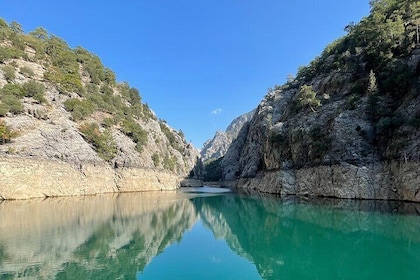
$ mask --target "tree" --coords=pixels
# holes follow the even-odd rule
[[[353,21],[349,23],[344,29],[345,32],[350,33],[355,29],[356,25]]]
[[[300,107],[308,107],[313,111],[315,111],[314,107],[315,108],[321,106],[321,101],[316,97],[317,93],[313,90],[312,86],[304,85],[298,90],[297,100]]]
[[[377,86],[377,82],[375,74],[372,69],[369,74],[369,80],[368,89],[368,93],[369,93],[373,94],[377,92],[378,88]]]
[[[29,31],[29,35],[31,35],[33,37],[44,41],[48,39],[48,31],[45,29],[41,27],[37,27],[36,29],[30,32]]]
[[[0,120],[0,144],[4,144],[10,142],[12,138],[16,136],[16,134],[10,127],[5,124],[3,120]]]
[[[14,33],[19,34],[23,34],[23,32],[22,25],[14,21],[12,21],[10,25],[10,28]]]
[[[0,29],[5,28],[9,28],[8,24],[7,23],[4,19],[0,18]]]
[[[410,20],[408,24],[408,25],[412,31],[413,30],[415,34],[414,36],[416,45],[420,44],[420,2],[418,1],[413,1],[409,6]]]

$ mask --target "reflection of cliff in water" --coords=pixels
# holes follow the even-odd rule
[[[420,263],[420,224],[417,216],[413,215],[402,216],[390,213],[385,220],[382,211],[404,211],[416,214],[416,207],[420,208],[418,204],[406,204],[398,202],[335,200],[324,199],[307,203],[293,199],[288,201],[271,198],[261,199],[244,196],[227,195],[207,198],[197,198],[193,200],[195,207],[200,210],[200,215],[205,225],[213,231],[216,237],[225,239],[233,250],[253,262],[264,279],[312,279],[328,275],[345,279],[355,271],[364,273],[360,276],[368,279],[371,275],[387,277],[387,272],[396,270],[404,279],[404,271],[418,271],[418,267],[412,267],[413,263]],[[389,256],[387,265],[388,271],[372,271],[366,268],[366,264],[371,262],[372,248],[378,248],[384,256]],[[418,260],[408,264],[403,261],[413,258]],[[410,250],[404,250],[411,246]],[[413,247],[416,253],[412,253]]]
[[[49,199],[45,200],[17,201],[4,202],[0,204],[0,270],[4,277],[25,277],[41,279],[46,278],[64,279],[69,277],[81,279],[134,279],[137,271],[141,271],[149,262],[167,246],[182,238],[183,233],[193,225],[197,219],[193,205],[179,193],[173,192],[152,193],[109,195],[90,197]]]
[[[419,272],[420,254],[420,226],[418,214],[420,204],[406,204],[399,202],[332,200],[325,199],[307,202],[294,199],[282,200],[271,197],[264,198],[231,194],[189,194],[178,192],[154,192],[113,195],[21,201],[7,201],[0,203],[0,279],[19,278],[46,279],[134,279],[137,272],[143,271],[146,265],[169,245],[181,239],[185,231],[192,227],[200,217],[204,225],[211,230],[217,239],[225,239],[233,251],[253,262],[263,279],[329,279],[338,278],[347,279],[354,271],[363,273],[352,278],[370,279],[373,273],[379,279],[389,278],[387,273],[397,271],[399,278],[408,278],[405,272]],[[380,269],[366,265],[379,255],[386,256]],[[413,215],[398,215],[402,211]]]

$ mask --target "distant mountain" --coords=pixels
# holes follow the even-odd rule
[[[125,83],[117,82],[113,71],[105,67],[97,56],[80,47],[71,50],[64,40],[48,33],[45,29],[39,28],[25,35],[19,23],[13,22],[8,24],[0,18],[0,174],[0,199],[100,193],[107,192],[177,188],[181,177],[186,176],[194,166],[199,155],[198,151],[184,139],[183,133],[172,128],[163,120],[159,120],[153,111],[142,101],[138,90]]]
[[[216,160],[224,156],[228,149],[232,141],[238,136],[239,132],[242,128],[245,123],[249,122],[253,115],[255,110],[251,111],[238,117],[232,121],[225,131],[217,131],[213,139],[209,140],[205,142],[202,149],[200,153],[202,161],[205,163],[209,161]]]

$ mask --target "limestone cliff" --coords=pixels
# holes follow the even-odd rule
[[[183,134],[173,129],[164,120],[159,120],[153,111],[146,104],[142,103],[138,90],[129,86],[126,82],[118,83],[113,72],[102,65],[98,57],[82,48],[70,49],[64,41],[40,28],[27,34],[12,29],[0,18],[0,188],[0,199],[10,199],[49,196],[91,194],[104,192],[149,190],[154,189],[174,189],[179,187],[180,178],[185,177],[193,167],[199,154],[197,150],[185,140]]]
[[[236,139],[240,131],[245,124],[250,120],[254,113],[254,110],[234,119],[228,126],[225,131],[217,131],[214,137],[204,143],[200,153],[202,161],[206,162],[210,160],[216,160],[225,155],[230,145],[234,139]]]
[[[381,6],[383,1],[377,1],[373,6],[371,15],[349,29],[349,34],[327,47],[323,53],[308,66],[300,69],[295,79],[290,79],[284,86],[277,86],[262,100],[248,126],[244,126],[220,163],[224,181],[235,180],[237,187],[257,190],[270,193],[327,196],[344,198],[387,199],[420,201],[420,94],[420,45],[409,28],[404,29],[401,22],[395,20],[394,24],[402,27],[399,35],[393,37],[385,32],[371,33],[367,27],[383,24],[375,21],[380,9],[388,9],[387,15],[405,13],[398,2],[393,6]],[[405,14],[408,22],[416,21]],[[388,24],[394,20],[391,15]]]

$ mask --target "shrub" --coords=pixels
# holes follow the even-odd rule
[[[167,155],[166,155],[163,162],[163,165],[166,170],[175,171],[176,163],[176,159],[175,157],[171,157]]]
[[[10,127],[5,124],[3,120],[0,120],[0,144],[4,144],[10,142],[12,138],[16,136],[16,134]]]
[[[3,75],[6,80],[6,81],[11,82],[15,79],[16,75],[15,74],[15,68],[13,66],[9,65],[6,65],[2,67]]]
[[[40,103],[47,103],[47,101],[45,97],[45,86],[41,83],[32,80],[30,81],[29,81],[23,85],[23,95],[27,97],[32,97],[37,101]]]
[[[0,91],[2,95],[13,95],[17,97],[17,98],[21,98],[25,96],[24,93],[23,87],[21,85],[17,84],[6,84]]]
[[[105,117],[102,121],[102,126],[107,127],[105,128],[109,128],[116,124],[115,119],[110,117],[106,118]]]
[[[72,116],[75,121],[81,120],[92,114],[95,110],[96,109],[93,103],[88,100],[83,100],[83,101],[76,98],[70,98],[64,102],[65,109],[66,109],[69,113],[70,111]]]
[[[23,84],[23,88],[24,96],[29,97],[34,97],[35,95],[42,96],[45,94],[45,86],[41,83],[32,80]]]
[[[5,111],[6,110],[8,111],[5,113],[9,112],[14,114],[18,114],[23,112],[23,106],[20,100],[14,95],[8,94],[6,95],[1,96],[1,100],[0,100],[3,105],[4,106],[2,110],[3,116]]]
[[[95,150],[100,157],[106,161],[110,161],[116,156],[117,150],[113,137],[109,130],[105,130],[101,132],[97,123],[88,123],[90,124],[85,124],[80,127],[80,131],[82,132],[84,137],[88,142],[92,144]]]
[[[7,115],[8,111],[8,107],[4,104],[0,103],[0,117],[3,117]]]
[[[122,127],[122,132],[134,140],[133,141],[136,143],[136,150],[140,152],[142,151],[143,147],[147,142],[147,136],[148,134],[146,130],[145,130],[137,123],[134,120],[126,118],[123,122]]]
[[[159,122],[161,130],[164,133],[168,140],[170,145],[175,149],[179,151],[182,151],[182,148],[178,142],[175,135],[162,120]]]
[[[24,56],[24,52],[18,48],[6,46],[0,46],[0,63],[2,63],[6,61],[14,58],[18,58]]]
[[[331,143],[331,137],[330,137],[328,132],[325,127],[323,127],[316,125],[318,126],[315,126],[310,130],[309,135],[311,139],[310,147],[310,159],[314,161],[318,161],[321,160],[328,151],[330,147]]]
[[[20,68],[20,73],[26,77],[29,78],[34,76],[35,74],[32,69],[26,66],[24,66]]]
[[[151,156],[153,157],[151,157],[155,167],[158,167],[160,163],[160,158],[158,153],[155,153]]]

